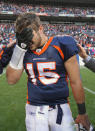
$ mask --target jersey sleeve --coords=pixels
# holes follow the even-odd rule
[[[58,38],[59,40],[61,49],[64,55],[64,61],[66,61],[71,57],[77,54],[78,54],[79,50],[78,45],[77,47],[77,42],[73,37],[69,36],[63,36],[62,38],[62,36]]]
[[[9,48],[4,48],[2,49],[2,53],[0,57],[0,62],[2,66],[2,68],[6,67],[8,64],[11,58],[13,52],[14,46],[13,46]]]

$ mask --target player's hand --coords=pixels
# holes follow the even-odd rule
[[[15,43],[16,45],[16,38],[15,40],[11,40],[13,41],[11,42],[7,45],[7,48],[9,48],[13,46]]]
[[[81,58],[82,57],[84,59],[88,56],[84,48],[79,44],[78,45],[78,46],[80,50],[79,54]]]
[[[86,114],[82,114],[84,115],[78,115],[75,121],[77,124],[81,123],[85,129],[89,130],[90,128],[90,122],[88,118],[88,115]]]
[[[19,47],[23,49],[27,49],[32,41],[33,36],[33,32],[32,28],[25,28],[24,31],[23,29],[21,33],[16,32],[17,43]]]

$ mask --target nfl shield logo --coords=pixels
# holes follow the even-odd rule
[[[21,43],[21,48],[25,49],[27,45],[25,43]]]

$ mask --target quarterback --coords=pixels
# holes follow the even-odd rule
[[[76,131],[74,122],[70,108],[68,100],[69,95],[68,82],[67,76],[69,76],[71,88],[72,88],[72,92],[78,108],[78,115],[76,119],[76,123],[81,123],[85,128],[89,130],[90,126],[90,124],[87,113],[86,114],[85,100],[85,96],[84,91],[80,77],[78,62],[77,63],[76,55],[79,51],[75,39],[70,36],[56,36],[48,38],[44,33],[43,28],[43,27],[39,18],[36,14],[30,13],[24,13],[26,14],[22,14],[17,18],[16,23],[16,30],[17,44],[15,48],[9,65],[7,69],[7,80],[9,84],[13,84],[17,83],[21,76],[24,69],[26,72],[28,77],[27,88],[27,92],[26,115],[26,119],[25,117],[26,127],[27,131]]]

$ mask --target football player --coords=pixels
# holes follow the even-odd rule
[[[90,127],[90,123],[86,112],[84,91],[80,77],[79,68],[78,63],[76,58],[76,54],[78,54],[78,48],[76,42],[73,37],[69,36],[56,36],[48,38],[44,33],[43,31],[43,27],[39,18],[36,14],[30,13],[24,13],[26,14],[22,14],[17,18],[16,23],[16,30],[17,44],[15,48],[9,65],[7,69],[6,76],[7,74],[7,80],[9,84],[15,84],[20,78],[24,69],[25,69],[26,72],[28,76],[27,92],[26,115],[26,127],[27,131],[76,131],[74,122],[68,101],[69,93],[67,76],[69,76],[70,82],[70,84],[72,88],[72,92],[73,94],[78,107],[78,115],[76,120],[77,122],[82,124],[88,131]]]
[[[7,45],[7,44],[2,46],[2,48],[0,50],[0,74],[2,74],[3,70],[3,68],[7,66],[11,58],[13,51],[16,41],[17,40],[14,40],[11,42]]]

